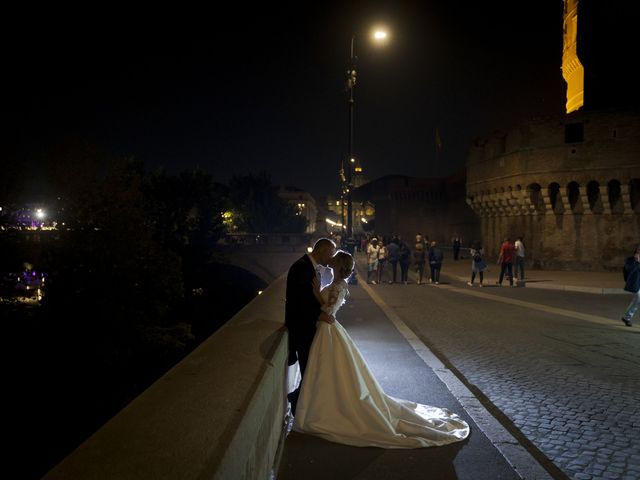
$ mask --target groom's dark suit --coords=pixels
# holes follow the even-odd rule
[[[321,306],[313,293],[312,280],[317,277],[317,273],[309,256],[305,255],[292,264],[288,272],[287,278],[285,312],[285,324],[288,329],[289,337],[289,365],[293,365],[298,360],[302,377],[304,374],[312,342],[316,332],[316,323],[321,312]],[[299,389],[289,395],[294,413]]]

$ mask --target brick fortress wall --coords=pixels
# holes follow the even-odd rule
[[[479,140],[471,147],[467,161],[467,202],[480,218],[483,246],[489,255],[496,257],[503,238],[523,236],[527,251],[527,264],[540,269],[613,270],[621,268],[622,262],[640,242],[640,112],[576,112],[561,118],[535,121],[519,127],[505,134],[498,133],[488,139]]]

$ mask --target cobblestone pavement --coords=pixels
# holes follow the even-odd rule
[[[501,288],[471,288],[458,281],[447,282],[446,277],[441,285],[372,285],[376,292],[428,346],[454,369],[489,402],[497,407],[517,429],[560,469],[573,479],[640,479],[640,326],[624,327],[619,318],[629,299],[622,295],[597,295],[580,293]],[[519,304],[505,303],[517,299]]]

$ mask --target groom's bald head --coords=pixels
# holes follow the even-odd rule
[[[334,242],[330,239],[326,238],[319,238],[315,243],[312,250],[311,254],[316,261],[321,265],[326,266],[328,261],[335,254],[336,246]]]

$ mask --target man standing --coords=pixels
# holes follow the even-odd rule
[[[388,260],[391,265],[392,269],[392,280],[388,283],[392,284],[396,282],[397,274],[397,266],[399,258],[399,245],[400,241],[398,237],[395,235],[387,247],[388,253]]]
[[[517,241],[515,243],[515,269],[514,274],[517,278],[519,276],[520,283],[524,283],[524,268],[525,252],[525,248],[522,237],[518,237]]]
[[[637,246],[634,256],[626,259],[624,267],[624,271],[625,285],[624,290],[630,292],[634,295],[632,300],[622,318],[623,323],[627,326],[632,326],[632,318],[640,306],[640,246]]]
[[[514,245],[510,243],[509,238],[505,237],[504,241],[500,249],[498,261],[497,263],[501,266],[501,270],[499,278],[497,284],[501,287],[505,272],[509,278],[510,286],[512,287],[514,286],[513,281],[513,275],[512,266],[514,258]]]
[[[300,369],[301,379],[303,378],[311,346],[316,330],[316,322],[320,320],[332,323],[336,320],[321,310],[321,306],[313,291],[314,278],[321,282],[321,268],[326,267],[328,262],[333,257],[336,248],[334,242],[326,238],[320,238],[314,245],[312,252],[304,255],[291,265],[287,275],[285,313],[285,325],[288,329],[289,353],[288,365],[293,365],[298,360]],[[291,404],[291,409],[294,416],[300,387],[293,391],[287,396]]]
[[[431,242],[431,246],[429,250],[428,256],[431,275],[430,282],[436,285],[440,284],[439,283],[440,272],[442,265],[443,257],[443,253],[441,249],[437,247],[437,243],[435,240]]]
[[[461,242],[458,236],[453,241],[452,247],[453,251],[453,258],[454,260],[458,260],[461,246]]]

